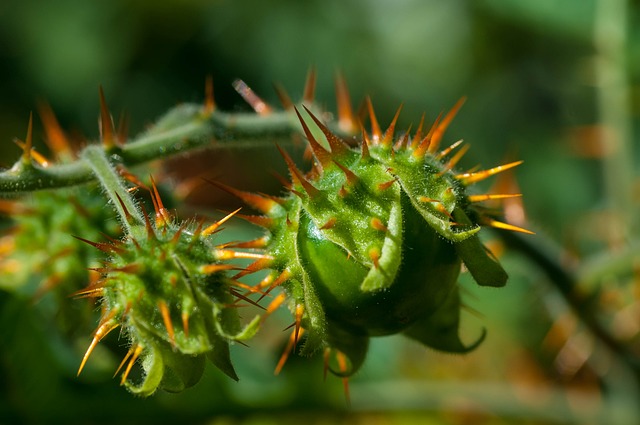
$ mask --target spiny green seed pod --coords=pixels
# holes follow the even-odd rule
[[[286,302],[295,317],[295,326],[287,350],[293,348],[302,334],[307,334],[301,353],[310,354],[323,348],[327,360],[331,351],[337,356],[338,368],[330,367],[334,373],[346,377],[358,370],[365,358],[369,337],[402,333],[434,349],[462,353],[474,348],[484,339],[484,332],[473,344],[465,345],[458,336],[461,305],[457,279],[463,262],[479,285],[499,287],[506,283],[507,274],[480,241],[477,234],[482,225],[527,231],[489,218],[476,203],[480,201],[520,195],[467,195],[467,186],[520,164],[515,162],[487,170],[457,174],[452,170],[467,149],[452,154],[460,142],[440,151],[439,146],[444,132],[463,102],[458,103],[444,118],[438,119],[425,135],[422,122],[412,138],[407,132],[399,138],[394,137],[397,115],[385,133],[381,132],[369,101],[372,135],[363,133],[361,146],[356,149],[350,147],[307,110],[324,140],[316,136],[305,119],[297,113],[315,159],[314,170],[304,175],[285,152],[281,150],[291,174],[290,195],[281,199],[243,192],[218,183],[219,187],[234,194],[265,215],[245,218],[268,229],[267,235],[252,246],[263,248],[274,260],[258,260],[243,273],[269,268],[273,270],[257,288],[267,293],[279,286],[285,290],[268,305],[267,314]],[[283,355],[277,370],[281,368],[289,351]]]
[[[206,356],[217,367],[233,379],[238,379],[229,357],[229,342],[250,338],[257,328],[258,318],[243,328],[237,314],[237,301],[245,298],[237,290],[246,286],[225,276],[224,271],[237,268],[226,261],[236,258],[264,258],[261,254],[241,253],[213,243],[212,235],[233,213],[205,228],[202,221],[198,223],[190,222],[176,223],[164,207],[154,186],[152,199],[156,208],[156,220],[152,223],[147,217],[145,226],[132,225],[129,235],[123,240],[113,240],[108,243],[87,242],[111,256],[103,267],[96,269],[102,276],[99,281],[83,290],[77,295],[101,298],[102,318],[80,366],[79,373],[98,342],[114,329],[121,327],[129,341],[130,349],[119,369],[125,367],[120,381],[131,391],[142,396],[150,395],[159,387],[169,391],[180,391],[197,383],[203,373]],[[137,359],[141,360],[144,375],[141,383],[135,384],[127,379]]]

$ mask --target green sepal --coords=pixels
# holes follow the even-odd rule
[[[144,349],[142,367],[144,371],[144,376],[140,384],[134,384],[127,379],[124,383],[125,387],[132,393],[143,397],[147,397],[151,395],[157,390],[161,383],[164,375],[164,363],[161,352],[160,354],[153,343],[149,343]]]
[[[432,314],[416,322],[404,332],[405,335],[433,349],[446,352],[457,353],[466,353],[471,351],[481,344],[487,334],[484,328],[480,337],[474,342],[467,346],[461,341],[458,334],[460,318],[460,300],[458,287],[454,287],[447,298],[438,309]]]
[[[212,363],[225,374],[236,381],[240,380],[232,364],[230,357],[229,343],[221,338],[214,341],[212,350],[207,353],[207,356]]]
[[[456,249],[463,261],[465,265],[477,283],[482,286],[499,287],[503,287],[506,283],[508,276],[506,272],[498,262],[482,243],[476,234],[466,239],[455,244]],[[462,209],[456,208],[453,213],[455,219],[458,223],[471,225],[471,221]]]
[[[164,365],[164,374],[159,388],[169,392],[180,392],[198,383],[202,376],[205,366],[205,355],[185,355],[173,350],[170,346],[162,344],[157,347],[161,354]]]

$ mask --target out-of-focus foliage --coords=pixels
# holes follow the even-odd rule
[[[469,100],[446,135],[450,142],[463,138],[473,146],[460,168],[501,164],[506,158],[526,160],[516,173],[529,223],[563,249],[562,260],[576,268],[601,320],[638,350],[639,300],[637,264],[638,235],[630,224],[621,240],[611,242],[611,225],[617,212],[609,207],[603,176],[603,150],[607,152],[607,129],[601,125],[597,64],[604,59],[594,43],[594,28],[605,0],[514,0],[284,1],[61,1],[11,0],[0,3],[0,166],[9,166],[21,153],[10,140],[24,137],[29,113],[42,98],[53,107],[63,127],[93,138],[97,133],[97,90],[102,84],[114,110],[128,112],[132,135],[176,103],[202,99],[205,75],[213,75],[217,104],[228,110],[247,108],[230,86],[234,78],[241,78],[267,100],[277,103],[271,84],[279,81],[295,97],[299,97],[308,67],[315,66],[319,75],[316,99],[333,105],[333,74],[339,69],[347,78],[354,104],[370,94],[382,123],[388,123],[399,103],[405,103],[398,128],[417,123],[423,111],[432,119],[465,94]],[[505,251],[502,261],[512,277],[504,290],[477,289],[463,276],[464,298],[470,312],[464,316],[463,335],[469,342],[482,326],[490,329],[489,337],[477,351],[463,357],[445,356],[393,337],[374,340],[370,359],[351,381],[352,410],[347,414],[339,379],[323,381],[321,360],[291,358],[280,376],[272,376],[287,319],[272,323],[250,347],[233,346],[240,383],[231,382],[209,367],[202,382],[181,395],[159,394],[150,400],[135,399],[110,378],[125,350],[114,333],[94,354],[94,361],[79,379],[74,376],[86,344],[71,346],[46,318],[46,297],[37,303],[0,290],[0,422],[153,423],[336,423],[469,423],[632,423],[637,412],[638,382],[629,377],[628,370],[585,329],[541,271],[517,252]],[[274,148],[255,153],[243,151],[217,152],[200,158],[203,167],[240,187],[274,192],[280,185],[269,176],[270,169],[283,168]],[[628,31],[623,72],[629,85],[629,124],[637,127],[640,71],[640,4],[628,0],[625,17]],[[227,200],[193,194],[200,208],[225,208]],[[630,161],[637,166],[637,137],[632,137]],[[179,180],[184,162],[171,164],[170,172]],[[43,152],[42,135],[37,125],[34,143]],[[237,227],[239,238],[251,229]]]

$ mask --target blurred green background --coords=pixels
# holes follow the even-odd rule
[[[217,105],[228,111],[249,109],[230,85],[235,78],[241,78],[266,100],[277,105],[273,82],[281,83],[295,99],[301,95],[306,73],[312,65],[318,72],[317,101],[334,110],[334,75],[340,70],[348,81],[354,106],[370,94],[381,122],[387,124],[402,102],[401,129],[417,122],[424,111],[430,120],[464,96],[469,98],[445,137],[445,143],[462,138],[473,146],[460,168],[490,167],[515,158],[526,160],[514,173],[523,197],[528,226],[550,244],[547,253],[578,274],[598,306],[598,319],[638,354],[639,295],[637,241],[638,184],[633,171],[639,162],[634,131],[638,121],[640,66],[640,2],[616,0],[532,0],[262,1],[198,0],[150,2],[141,0],[77,1],[4,0],[0,6],[0,166],[9,167],[21,152],[11,141],[25,136],[29,113],[43,100],[51,105],[65,130],[91,138],[98,136],[98,86],[102,86],[114,115],[126,110],[130,117],[130,134],[136,134],[171,107],[181,102],[202,102],[206,75],[213,75]],[[99,368],[75,379],[75,370],[85,347],[66,347],[29,302],[0,293],[0,423],[167,423],[256,424],[287,423],[449,423],[460,424],[633,423],[638,417],[638,384],[623,365],[582,327],[544,274],[522,255],[507,248],[502,257],[512,280],[504,290],[476,289],[464,276],[465,300],[473,314],[465,312],[463,332],[470,341],[485,326],[490,334],[480,349],[465,357],[441,355],[396,337],[376,340],[364,369],[351,380],[352,406],[346,407],[339,378],[322,382],[321,359],[291,359],[280,377],[271,376],[284,338],[277,323],[248,348],[235,347],[240,383],[231,382],[211,369],[204,381],[181,395],[159,394],[148,400],[135,399]],[[272,148],[260,155],[242,151],[215,152],[207,156],[207,168],[244,188],[271,190],[278,187],[267,168],[282,169],[282,161]],[[41,125],[35,125],[35,146],[43,150]]]

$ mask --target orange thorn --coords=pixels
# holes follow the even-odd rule
[[[517,226],[502,222],[486,217],[482,220],[484,225],[487,225],[491,227],[523,233],[528,234],[536,234],[531,231]]]
[[[285,110],[289,110],[293,108],[294,104],[290,97],[286,91],[282,86],[282,85],[278,83],[274,83],[274,88],[279,99],[282,105]]]
[[[121,254],[125,252],[124,249],[115,245],[105,243],[93,242],[83,238],[73,235],[71,236],[96,248],[105,253],[116,253]]]
[[[294,341],[294,348],[297,343],[299,339],[301,328],[302,319],[304,314],[305,309],[303,304],[297,304],[295,310],[295,318]]]
[[[331,352],[331,348],[327,347],[324,349],[323,356],[323,380],[326,381],[327,373],[329,369],[330,356]]]
[[[61,128],[50,106],[43,102],[38,103],[38,110],[46,135],[45,141],[51,150],[58,158],[63,157],[71,157],[72,151],[69,141]]]
[[[306,123],[300,114],[297,108],[294,107],[295,112],[300,122],[307,139],[310,147],[314,155],[321,166],[323,168],[329,165],[331,160],[331,153],[324,148],[315,138],[312,134]]]
[[[265,308],[258,304],[258,302],[252,300],[246,296],[240,293],[234,288],[230,288],[230,294],[234,296],[241,300],[248,302],[248,303],[257,307],[261,309],[265,310]]]
[[[468,198],[469,202],[473,203],[486,201],[489,200],[494,200],[511,198],[520,197],[523,195],[521,194],[482,194],[478,195],[469,195]]]
[[[234,270],[242,270],[242,269],[236,266],[229,264],[207,264],[209,265],[200,266],[199,271],[204,274],[212,274],[223,271]]]
[[[431,140],[429,147],[429,152],[433,153],[437,150],[439,146],[444,133],[455,116],[466,100],[466,97],[461,97],[446,115],[441,122],[434,131]]]
[[[326,230],[334,227],[337,221],[337,219],[336,217],[332,217],[328,219],[326,223],[319,228],[321,230]]]
[[[145,226],[147,234],[147,239],[150,241],[156,239],[156,235],[145,208],[144,205],[140,204],[140,206],[145,222]]]
[[[264,216],[238,214],[235,216],[255,225],[268,229],[272,227],[274,223],[274,219]]]
[[[412,150],[418,147],[419,143],[422,139],[423,135],[422,135],[425,118],[425,113],[423,113],[414,137],[413,137],[409,146]]]
[[[188,221],[184,221],[178,229],[172,238],[170,242],[172,245],[176,246],[180,240],[181,237],[186,228],[189,223]]]
[[[129,358],[133,353],[134,351],[134,347],[130,347],[114,373],[113,377],[117,376],[117,375],[124,365]]]
[[[372,142],[375,144],[379,144],[382,137],[382,133],[374,111],[372,103],[370,97],[367,96],[366,101],[370,119],[372,131]]]
[[[173,324],[171,320],[169,309],[165,301],[161,299],[158,303],[158,307],[160,311],[170,342],[173,348],[175,348],[175,336],[174,331]]]
[[[234,211],[228,214],[224,217],[216,222],[210,225],[205,229],[200,232],[200,236],[206,237],[210,235],[216,231],[220,226],[230,219],[235,215],[242,209],[240,208],[239,208]]]
[[[225,249],[216,249],[215,252],[216,257],[218,260],[241,259],[255,259],[273,260],[273,257],[269,255],[257,253],[247,252],[241,252]]]
[[[395,129],[396,124],[403,106],[402,103],[398,108],[391,123],[385,132],[383,137],[380,143],[384,146],[390,147],[394,137]]]
[[[373,263],[375,268],[379,268],[380,250],[377,248],[371,248],[369,251],[369,256]]]
[[[348,364],[346,355],[339,351],[336,352],[336,357],[338,364],[338,366],[341,372],[346,373],[348,369]],[[349,383],[348,378],[344,377],[342,379],[346,401],[350,406],[350,398]]]
[[[312,103],[314,101],[316,84],[316,74],[315,67],[311,67],[307,74],[307,77],[303,93],[303,101],[308,103]]]
[[[342,170],[342,171],[345,175],[348,183],[351,185],[355,184],[359,179],[359,177],[349,169],[341,164],[335,160],[332,161]]]
[[[371,142],[364,128],[361,128],[362,132],[361,153],[361,157],[362,159],[366,159],[370,158],[369,147],[369,145]]]
[[[331,132],[328,127],[317,118],[307,107],[303,105],[303,107],[316,124],[321,131],[322,131],[326,138],[331,150],[331,152],[334,156],[339,155],[343,153],[348,150],[347,144],[340,138]]]
[[[189,314],[187,311],[183,311],[181,315],[183,329],[184,331],[185,338],[189,338]]]
[[[251,207],[265,214],[270,213],[273,208],[279,204],[275,201],[267,197],[253,193],[242,191],[216,181],[205,179],[205,181],[234,196],[238,198]]]
[[[291,274],[291,273],[288,269],[284,269],[276,279],[271,282],[268,288],[265,292],[259,299],[258,301],[259,301],[271,292],[271,291],[285,282],[290,278]],[[259,285],[262,285],[262,281],[261,284]]]
[[[262,248],[266,247],[269,241],[269,236],[264,236],[253,240],[241,242],[231,242],[227,247],[238,248],[250,249],[257,248]]]
[[[445,170],[449,170],[453,169],[462,158],[467,152],[469,150],[470,146],[471,145],[465,145],[449,160],[445,166]]]
[[[345,79],[341,73],[337,73],[335,80],[335,88],[337,105],[338,115],[338,126],[343,132],[351,134],[356,133],[357,129],[357,125],[354,116],[354,112],[352,107],[348,88]]]
[[[139,344],[137,344],[131,355],[131,359],[130,359],[126,369],[123,373],[121,381],[121,385],[124,385],[129,374],[133,366],[142,352],[143,350],[143,346]]]
[[[301,173],[296,167],[292,159],[280,146],[276,145],[281,154],[286,162],[295,184],[296,181],[302,185],[304,189],[310,197],[314,197],[318,195],[320,191],[308,182]]]
[[[409,141],[409,137],[411,130],[411,124],[405,133],[400,137],[398,139],[394,145],[393,148],[394,151],[398,151],[403,148],[404,148],[408,145]]]
[[[285,349],[275,369],[274,374],[277,375],[280,373],[286,362],[290,354],[293,350],[296,343],[296,335],[295,331],[291,333],[289,340]],[[301,328],[298,336],[301,337],[305,329]]]
[[[462,138],[448,147],[444,149],[437,155],[436,156],[437,159],[441,159],[443,158],[463,143],[463,142]]]
[[[112,311],[109,315],[106,320],[102,322],[95,332],[92,341],[89,346],[84,355],[78,370],[77,375],[78,377],[83,369],[88,359],[96,346],[106,335],[119,326],[119,323],[111,321],[116,311]]]
[[[112,119],[107,106],[102,86],[100,86],[99,89],[100,104],[101,110],[101,119],[100,123],[101,137],[103,144],[107,150],[115,147],[116,145],[114,134]]]
[[[214,89],[213,78],[210,74],[205,81],[205,97],[204,110],[206,114],[212,114],[216,108],[214,96]]]
[[[267,316],[271,314],[281,306],[286,299],[286,292],[282,292],[275,297],[267,307],[262,319],[263,321],[265,320]]]
[[[432,137],[435,130],[438,126],[442,117],[442,113],[440,113],[435,120],[427,134],[422,139],[417,145],[415,149],[412,154],[416,158],[423,158],[426,153],[428,152],[432,141]]]
[[[395,177],[394,179],[390,180],[386,182],[381,183],[377,185],[378,190],[383,191],[389,189],[396,181]]]
[[[152,190],[151,194],[156,214],[156,228],[162,228],[169,224],[172,219],[171,215],[167,209],[164,206],[160,196],[155,182],[151,175],[150,178],[152,185]]]
[[[256,94],[244,81],[238,79],[233,82],[233,87],[254,110],[254,111],[260,115],[267,115],[273,112],[273,109]]]
[[[28,125],[26,138],[25,139],[25,143],[21,146],[23,150],[22,159],[23,164],[31,164],[32,160],[32,130],[33,124],[32,113],[30,112]]]
[[[379,218],[375,217],[373,217],[370,221],[370,226],[376,230],[386,232],[388,231],[388,229]]]
[[[238,279],[244,276],[251,274],[269,267],[272,263],[272,259],[259,259],[252,263],[248,266],[242,271],[233,276],[233,279]]]
[[[49,166],[50,162],[45,156],[39,153],[34,149],[36,148],[31,148],[30,157],[38,163],[41,167],[45,167],[45,168]],[[23,151],[23,153],[26,149],[26,144],[21,141],[17,139],[13,140]]]
[[[479,171],[477,172],[465,173],[455,176],[456,178],[466,185],[472,184],[483,180],[491,176],[507,170],[519,165],[525,161],[520,160],[499,166],[486,170]]]
[[[116,191],[116,196],[122,208],[125,215],[125,218],[128,223],[133,224],[135,221],[134,217],[131,214],[128,210],[119,194]]]

